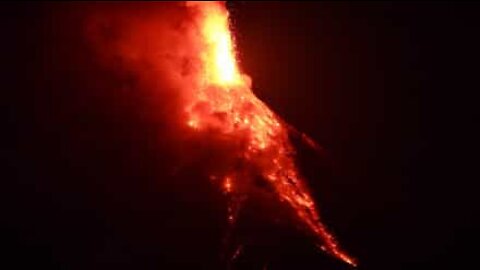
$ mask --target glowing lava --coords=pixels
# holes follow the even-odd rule
[[[242,193],[243,182],[255,174],[259,175],[272,186],[280,201],[285,202],[294,210],[299,220],[315,235],[322,244],[322,249],[340,259],[352,265],[356,264],[354,260],[339,248],[335,240],[320,221],[317,209],[302,178],[299,173],[292,156],[294,151],[288,136],[288,126],[261,101],[254,94],[251,89],[250,78],[240,72],[237,64],[234,45],[231,33],[229,29],[229,14],[223,2],[187,2],[187,6],[198,12],[197,20],[198,36],[201,41],[200,70],[198,78],[198,86],[190,93],[189,101],[185,109],[186,113],[186,124],[195,132],[205,132],[214,133],[227,138],[237,139],[241,144],[241,154],[238,159],[242,166],[231,165],[231,170],[212,173],[211,178],[220,180],[224,193],[231,196]],[[235,218],[235,213],[229,209],[229,221],[233,222]]]

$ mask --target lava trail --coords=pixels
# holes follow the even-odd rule
[[[212,172],[210,178],[220,184],[226,195],[238,199],[245,191],[245,185],[255,175],[259,175],[272,186],[278,199],[293,209],[297,217],[311,233],[316,236],[323,250],[351,265],[356,265],[356,261],[340,249],[334,238],[321,223],[317,208],[297,167],[293,156],[295,152],[288,136],[289,126],[285,123],[260,100],[252,92],[250,78],[241,72],[237,63],[234,44],[229,25],[229,14],[223,2],[186,2],[186,6],[195,14],[195,23],[199,49],[198,75],[187,96],[184,109],[184,123],[192,132],[214,134],[220,138],[237,143],[240,150],[229,168]],[[238,202],[232,200],[228,218],[233,223]],[[305,137],[309,144],[316,147],[314,142]]]

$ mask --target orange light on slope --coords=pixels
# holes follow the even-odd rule
[[[248,139],[241,156],[242,162],[252,164],[255,169],[274,189],[280,201],[287,203],[295,212],[298,218],[323,244],[322,249],[340,259],[352,265],[356,265],[355,261],[339,248],[333,236],[329,233],[321,222],[314,202],[298,170],[292,157],[294,150],[288,137],[288,131],[281,119],[277,116],[260,100],[256,97],[250,88],[250,80],[248,76],[241,74],[238,67],[231,33],[229,27],[228,12],[222,2],[187,2],[187,6],[194,7],[199,14],[198,19],[201,68],[198,75],[199,87],[191,90],[186,108],[186,125],[196,132],[204,130],[213,131],[231,138]],[[224,179],[221,187],[226,195],[237,193],[237,181],[242,181],[248,173],[233,170],[221,175],[211,175],[215,179]],[[234,222],[233,207],[229,206],[228,221]]]

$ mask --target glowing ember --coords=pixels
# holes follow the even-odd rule
[[[295,212],[300,221],[323,243],[322,249],[340,259],[354,266],[356,262],[340,249],[332,236],[321,223],[315,204],[308,191],[292,157],[294,150],[289,140],[287,126],[261,101],[254,94],[251,89],[249,77],[241,73],[238,68],[232,36],[229,29],[228,12],[222,2],[187,2],[187,6],[198,12],[198,34],[201,41],[201,66],[198,81],[198,87],[192,90],[186,109],[186,125],[196,132],[213,132],[225,137],[238,138],[245,141],[240,159],[245,168],[239,169],[232,165],[232,171],[213,174],[211,179],[221,179],[222,190],[228,195],[241,193],[239,181],[246,181],[245,178],[253,175],[253,171],[263,177],[274,189],[280,200],[288,204]],[[229,206],[228,221],[233,222],[235,218],[234,207]],[[311,146],[316,144],[307,140]]]

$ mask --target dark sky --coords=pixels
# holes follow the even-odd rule
[[[326,222],[346,249],[360,260],[360,269],[455,269],[475,262],[478,226],[476,181],[478,106],[477,101],[479,5],[472,3],[395,3],[359,2],[325,3],[229,2],[242,67],[253,79],[254,92],[288,122],[317,140],[327,150],[324,157],[316,159],[306,150],[300,153],[310,185]],[[1,208],[2,214],[1,269],[46,268],[53,269],[222,269],[218,260],[220,240],[225,229],[222,200],[208,181],[200,179],[195,164],[172,177],[169,140],[158,139],[152,130],[165,128],[139,106],[145,102],[141,94],[121,87],[128,79],[106,71],[96,63],[82,33],[82,13],[76,10],[89,4],[3,3],[0,9],[2,40],[2,116],[6,119],[3,126]],[[237,269],[261,269],[263,261],[268,261],[269,269],[344,269],[348,267],[315,250],[303,238],[287,229],[246,222],[248,248]]]

